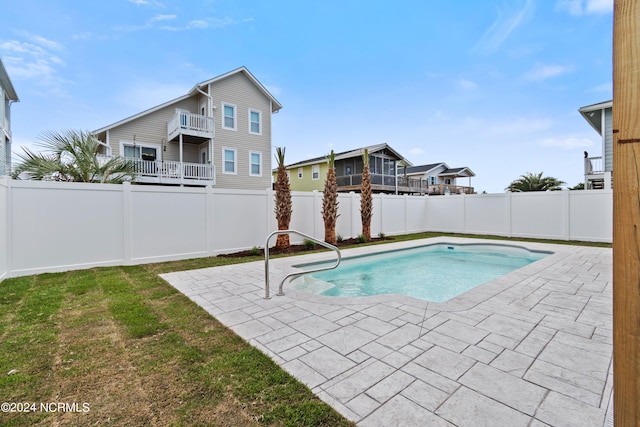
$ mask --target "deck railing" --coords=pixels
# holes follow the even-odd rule
[[[588,157],[584,159],[584,174],[587,175],[595,174],[599,174],[604,172],[604,164],[602,156],[598,156],[594,157]]]
[[[134,166],[138,180],[147,182],[170,183],[185,183],[202,182],[201,185],[215,180],[214,166],[209,164],[200,164],[166,160],[162,161],[157,160],[151,161],[134,158],[127,159],[132,162]],[[99,162],[105,162],[113,157],[110,156],[98,155]]]
[[[178,111],[169,121],[167,124],[167,131],[170,141],[176,135],[182,132],[188,134],[193,134],[199,136],[203,136],[214,137],[214,121],[213,117],[209,117],[184,111]]]
[[[399,193],[416,193],[436,195],[453,194],[473,194],[475,188],[466,186],[460,186],[448,184],[428,184],[427,180],[402,176],[397,176],[397,189]],[[371,184],[386,192],[395,192],[396,188],[396,177],[389,175],[375,174],[371,174]],[[349,175],[339,176],[336,178],[338,187],[342,187],[350,190],[354,187],[359,187],[362,182],[362,174],[353,174]]]

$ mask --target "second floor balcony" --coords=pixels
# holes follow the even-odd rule
[[[192,142],[200,142],[214,137],[214,121],[213,117],[208,117],[203,115],[191,113],[180,109],[167,123],[167,136],[168,141],[176,141],[182,133],[183,136],[195,140]]]
[[[424,194],[435,195],[458,194],[473,194],[475,188],[467,186],[461,186],[449,184],[430,184],[425,180],[401,176],[397,176],[397,187],[396,184],[396,177],[392,175],[371,174],[371,182],[373,191],[379,193],[391,193],[406,194]],[[360,191],[362,182],[362,174],[352,174],[352,175],[337,176],[338,191]]]

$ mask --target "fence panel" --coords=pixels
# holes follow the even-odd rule
[[[201,188],[16,181],[0,177],[0,278],[105,265],[118,265],[206,256],[228,253],[263,245],[265,237],[277,228],[274,212],[274,191],[230,190],[207,187]],[[390,235],[412,232],[432,231],[612,242],[612,192],[607,190],[536,193],[435,196],[429,197],[374,194],[371,232],[374,237],[381,232]],[[322,192],[293,192],[293,212],[290,227],[322,239],[325,233],[322,218]],[[339,198],[339,214],[336,230],[345,240],[361,233],[360,193],[340,193]],[[300,243],[302,238],[294,237],[292,243]]]
[[[97,265],[112,265],[124,263],[123,208],[123,194],[121,185],[42,182],[28,182],[12,181],[10,198],[11,214],[11,275],[32,274],[38,272],[67,270]]]
[[[465,204],[465,232],[472,234],[490,234],[506,236],[510,235],[510,194],[489,194],[487,195],[474,195],[464,196]]]
[[[125,215],[130,215],[131,227],[130,237],[131,255],[131,262],[135,263],[150,260],[156,262],[160,260],[192,258],[207,255],[207,238],[206,221],[207,209],[205,188],[165,188],[154,186],[130,186],[130,212],[125,212]]]

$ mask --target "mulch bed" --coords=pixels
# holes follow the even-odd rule
[[[270,248],[269,253],[270,255],[287,254],[298,254],[326,248],[320,245],[315,244],[312,248],[304,244],[299,244],[297,245],[291,245],[285,249],[279,249],[274,246]],[[220,257],[252,257],[257,255],[256,251],[251,249],[238,252],[218,255]],[[338,248],[357,245],[361,244],[357,238],[352,238],[350,239],[344,239],[336,244]],[[391,238],[386,236],[383,238],[378,237],[374,238],[371,238],[369,242],[377,242],[385,240],[394,240]],[[264,249],[260,249],[259,256],[264,256]]]

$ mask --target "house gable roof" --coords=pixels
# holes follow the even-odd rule
[[[438,162],[440,163],[435,163],[410,167],[407,167],[406,170],[399,170],[399,174],[412,175],[422,175],[433,171],[442,167],[445,168],[436,175],[440,176],[447,176],[464,177],[475,176],[475,174],[470,168],[466,167],[453,168],[449,168],[447,164],[443,162]]]
[[[595,113],[604,110],[608,108],[612,108],[612,100],[602,102],[582,107],[578,110],[588,123],[602,136],[602,118],[601,114],[597,114]]]
[[[444,166],[445,168],[449,168],[443,161],[439,163],[435,163],[423,165],[415,166],[408,167],[400,173],[409,175],[412,174],[423,174],[431,171],[439,167]]]
[[[335,161],[356,157],[361,157],[365,149],[367,149],[370,155],[383,150],[387,150],[396,157],[396,159],[401,161],[411,166],[411,163],[395,150],[386,143],[373,145],[352,150],[341,152],[335,154]],[[286,166],[287,169],[306,166],[320,163],[326,161],[328,155],[324,155],[294,163]]]
[[[0,60],[0,84],[4,89],[10,101],[18,102],[19,99],[10,79],[1,59]]]
[[[272,112],[277,112],[283,107],[277,100],[249,71],[246,67],[242,66],[242,67],[213,78],[195,85],[187,94],[151,108],[94,131],[93,133],[100,133],[129,122],[189,98],[195,95],[200,88],[224,79],[239,73],[243,73],[272,103]]]
[[[440,173],[439,175],[443,176],[447,176],[466,177],[475,176],[475,174],[470,168],[466,167],[461,167],[459,168],[448,168]]]

